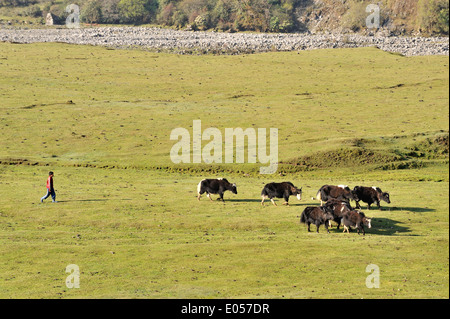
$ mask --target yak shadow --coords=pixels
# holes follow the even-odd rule
[[[425,207],[393,207],[387,208],[389,207],[383,207],[385,208],[381,210],[388,211],[407,211],[416,213],[420,213],[433,212],[436,210],[431,208]]]
[[[253,203],[261,203],[261,199],[235,199],[229,198],[231,199],[225,199],[225,202],[234,202],[238,203],[241,202],[246,203],[244,202]],[[289,206],[284,205],[284,201],[276,201],[275,199],[275,204],[276,202],[277,206],[284,207],[290,207],[303,206],[308,205],[305,203],[301,203],[289,202]],[[270,200],[266,199],[264,202],[264,206],[274,206]]]
[[[402,222],[386,218],[380,218],[372,218],[371,225],[372,226],[370,229],[366,226],[364,227],[366,234],[379,235],[394,236],[399,235],[403,233],[409,233],[412,231],[408,227],[404,226]],[[343,225],[341,224],[338,231],[337,226],[334,222],[330,231],[339,232],[343,232]],[[357,233],[357,229],[351,227],[350,232]],[[419,236],[417,235],[409,235],[412,236]]]
[[[372,228],[365,227],[366,233],[377,235],[395,236],[404,233],[411,233],[411,230],[407,227],[403,225],[403,223],[398,221],[387,218],[381,218],[375,217],[377,218],[372,218],[371,224]],[[410,235],[413,236],[418,236],[416,235]]]
[[[228,198],[230,199],[225,199],[225,202],[261,202],[261,200],[259,199],[236,199]]]
[[[369,212],[375,211],[406,211],[418,213],[432,212],[436,210],[431,208],[425,207],[403,207],[391,206],[393,207],[387,206],[381,206],[379,210],[377,206],[372,206],[369,210],[367,205],[361,205],[361,210]]]
[[[380,218],[376,217],[378,218],[373,218],[371,224],[372,224],[372,228],[365,231],[372,234],[381,235],[386,235],[390,236],[397,235],[403,233],[409,233],[412,231],[408,227],[404,226],[402,222],[386,218]]]

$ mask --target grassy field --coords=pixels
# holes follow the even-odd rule
[[[186,56],[63,44],[40,44],[24,45],[0,43],[0,298],[448,298],[449,201],[448,152],[448,57],[403,57],[373,48],[274,53],[234,56]],[[172,129],[182,127],[191,130],[195,119],[201,119],[203,128],[279,128],[279,165],[277,175],[258,175],[259,164],[173,164],[168,156],[173,143],[169,138]],[[376,185],[391,193],[392,204],[382,203],[382,210],[363,211],[373,219],[373,226],[363,238],[355,233],[345,234],[333,227],[331,234],[310,232],[298,220],[305,206],[319,204],[311,199],[322,184]],[[290,180],[305,190],[302,201],[291,198],[291,207],[260,206],[260,192],[266,182]],[[238,194],[225,193],[225,203],[195,200],[197,183],[204,177],[225,177],[238,184]],[[45,192],[45,181],[49,170],[54,170],[58,204],[38,202]],[[80,267],[80,289],[70,289],[65,286],[66,268],[71,263]],[[367,289],[365,268],[371,263],[380,267],[380,288]]]

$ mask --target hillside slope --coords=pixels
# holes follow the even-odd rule
[[[202,120],[202,130],[215,126],[223,135],[226,128],[278,128],[280,172],[304,171],[332,167],[357,171],[409,168],[413,169],[448,163],[448,56],[408,57],[387,53],[375,48],[318,50],[314,51],[266,53],[234,56],[185,56],[126,50],[109,50],[105,48],[51,43],[47,44],[0,44],[1,73],[0,85],[3,89],[0,100],[4,115],[0,119],[0,160],[5,163],[136,168],[155,168],[197,170],[226,170],[250,173],[257,172],[260,164],[175,164],[170,161],[170,152],[176,141],[170,139],[171,130],[184,127],[192,134],[193,120]],[[41,51],[47,52],[47,59],[41,59]]]
[[[381,32],[386,35],[449,35],[449,0],[383,0],[376,3],[379,10],[379,25],[375,28],[367,25],[366,20],[374,9],[367,11],[367,6],[373,3],[368,0],[210,0],[82,0],[77,2],[80,8],[80,22],[90,24],[94,23],[107,24],[149,24],[195,30],[279,32],[349,32],[370,33]],[[66,6],[73,2],[66,0],[0,0],[0,25],[36,25],[41,26],[45,24],[45,18],[49,12],[53,15],[54,23],[64,24],[69,13],[65,11]]]

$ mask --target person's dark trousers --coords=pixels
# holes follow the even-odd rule
[[[46,199],[50,196],[52,197],[52,201],[55,202],[56,195],[54,189],[47,189],[47,194],[43,197],[41,198],[41,202]]]

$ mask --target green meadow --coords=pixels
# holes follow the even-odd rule
[[[449,134],[449,58],[442,56],[406,57],[372,48],[279,52],[245,55],[183,55],[54,43],[40,44],[0,43],[0,298],[424,298],[449,298],[449,175],[448,156]],[[225,164],[172,163],[169,152],[176,141],[169,139],[172,129],[185,128],[192,133],[193,120],[202,120],[202,129],[213,128],[278,128],[278,170],[274,175],[259,175],[260,164],[237,163]],[[382,202],[381,210],[361,205],[365,214],[374,219],[365,236],[352,232],[345,234],[334,226],[328,235],[323,227],[309,234],[299,218],[304,207],[320,204],[312,198],[323,184],[377,186],[390,193],[392,204]],[[289,206],[260,205],[260,191],[267,182],[288,180],[304,190],[301,202],[292,196]],[[201,179],[223,177],[237,184],[238,194],[225,193],[225,203],[196,198],[196,186]],[[54,180],[58,203],[38,201],[45,193],[45,183],[49,170],[55,171]],[[75,264],[80,268],[80,288],[66,287],[66,265]],[[367,265],[376,264],[380,271],[380,288],[366,288]]]

